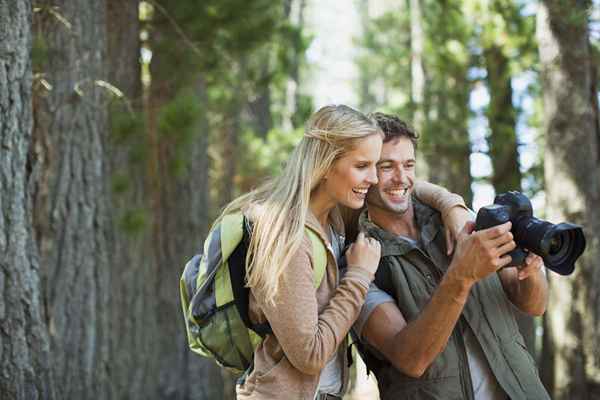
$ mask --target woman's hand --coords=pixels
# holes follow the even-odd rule
[[[471,222],[475,220],[475,215],[472,211],[460,206],[455,206],[448,211],[444,217],[443,215],[443,223],[445,227],[447,254],[449,257],[454,251],[456,240],[467,222]]]
[[[355,242],[351,244],[346,253],[347,262],[349,267],[359,267],[366,270],[371,274],[374,275],[378,268],[381,252],[381,244],[375,239],[366,237],[364,232],[360,232]]]

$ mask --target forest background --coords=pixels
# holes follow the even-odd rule
[[[600,267],[600,126],[598,117],[599,5],[589,0],[324,0],[68,0],[0,0],[0,399],[233,399],[233,377],[208,360],[193,355],[186,347],[178,293],[178,279],[187,257],[198,252],[209,225],[223,205],[278,170],[301,135],[305,120],[316,108],[331,102],[348,104],[366,112],[380,110],[396,113],[412,123],[422,134],[418,157],[420,176],[462,194],[475,209],[492,201],[494,193],[520,189],[533,198],[536,215],[554,222],[568,221],[584,225],[589,245],[571,277],[549,273],[550,301],[546,316],[535,320],[520,316],[520,325],[543,380],[555,399],[600,399]],[[364,372],[357,368],[349,398],[366,398]]]

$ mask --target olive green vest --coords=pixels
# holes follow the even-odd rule
[[[442,399],[447,400],[474,399],[468,363],[462,333],[468,324],[481,346],[493,373],[502,388],[510,399],[550,399],[540,381],[535,363],[526,348],[514,317],[515,308],[506,296],[497,273],[493,274],[474,285],[461,316],[446,346],[420,378],[413,378],[399,371],[386,361],[381,361],[371,353],[366,358],[367,366],[376,373],[382,399]],[[415,320],[429,301],[451,261],[446,255],[445,236],[439,213],[417,201],[413,195],[416,222],[421,234],[421,244],[417,246],[380,228],[367,219],[366,214],[361,215],[361,227],[382,243],[382,257],[375,283],[394,298],[401,312],[408,322]]]

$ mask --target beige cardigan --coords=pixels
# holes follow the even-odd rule
[[[305,236],[290,265],[284,270],[274,306],[262,301],[263,297],[251,290],[250,297],[250,318],[255,323],[269,322],[274,334],[267,335],[254,352],[254,367],[243,383],[237,386],[237,399],[314,399],[320,376],[320,372],[338,349],[343,350],[347,333],[356,319],[365,299],[368,287],[374,276],[360,267],[350,266],[338,286],[338,268],[332,249],[328,244],[328,259],[325,276],[319,288],[315,289],[313,281],[313,269],[312,246],[309,238]],[[457,205],[464,206],[462,198],[432,184],[418,182],[414,191],[421,200],[446,214],[449,209]],[[314,216],[310,213],[306,224],[319,234],[324,243],[329,243],[329,239]],[[344,228],[339,214],[336,210],[330,214],[330,222],[337,233],[344,233]],[[343,384],[345,390],[348,378],[347,363],[344,359]]]

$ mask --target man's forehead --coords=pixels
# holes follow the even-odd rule
[[[399,160],[414,159],[415,157],[414,145],[410,139],[405,137],[399,137],[391,140],[383,144],[381,156],[380,161],[391,160]]]

